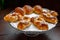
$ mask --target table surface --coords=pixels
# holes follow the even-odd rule
[[[56,26],[56,27],[44,33],[38,35],[34,37],[31,37],[27,36],[19,31],[11,27],[7,21],[6,23],[3,19],[4,16],[10,12],[11,12],[11,9],[6,9],[1,11],[0,12],[0,40],[60,40],[60,21]]]

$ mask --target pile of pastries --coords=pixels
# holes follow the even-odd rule
[[[17,27],[19,30],[23,30],[30,26],[32,24],[37,28],[40,30],[48,30],[49,26],[48,28],[48,24],[44,23],[46,22],[54,24],[58,22],[57,15],[58,17],[58,13],[52,10],[50,10],[48,9],[47,11],[43,9],[45,8],[43,8],[39,5],[34,5],[36,6],[32,7],[29,5],[24,5],[24,7],[16,7],[13,13],[10,13],[5,16],[4,15],[4,20],[8,22],[19,22],[17,26]],[[31,18],[27,16],[24,15],[30,15],[31,14],[34,13],[40,16],[36,17],[31,17]],[[33,16],[34,16],[34,15],[33,14]]]

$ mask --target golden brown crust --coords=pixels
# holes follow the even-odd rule
[[[58,17],[58,13],[54,11],[49,12],[51,13],[51,15],[56,17],[57,15]]]
[[[35,13],[40,14],[42,13],[42,7],[39,5],[35,5],[37,6],[33,6],[35,7],[33,8]]]
[[[23,8],[26,14],[31,14],[33,12],[33,8],[31,6],[27,5],[26,4]]]
[[[44,19],[43,18],[39,16],[36,20],[36,18],[31,18],[31,22],[40,30],[48,30],[48,25],[44,23]]]
[[[5,21],[10,22],[16,22],[18,19],[17,15],[15,15],[9,14],[5,16],[4,19]]]
[[[7,21],[10,19],[10,16],[7,16],[10,14],[6,14],[8,15],[4,16],[4,20]]]
[[[34,22],[34,25],[40,30],[48,30],[48,25],[47,24],[43,24],[39,22]]]
[[[18,16],[18,21],[22,20],[23,18],[23,16],[19,15]]]
[[[16,12],[12,13],[12,16],[14,16],[14,15],[18,17],[18,21],[22,20],[23,18],[23,16],[18,14],[19,13],[14,13]]]
[[[45,22],[46,21],[54,24],[58,22],[56,21],[58,21],[56,17],[47,17],[44,15]]]
[[[24,16],[25,13],[23,9],[24,8],[18,7],[16,9],[15,7],[15,12],[23,16]]]
[[[44,19],[43,15],[40,15],[37,19],[37,20],[44,21]]]
[[[27,20],[26,21],[30,22],[31,18],[25,16],[24,15],[23,20]]]
[[[28,27],[30,26],[30,22],[20,22],[17,27],[19,30],[23,30]]]

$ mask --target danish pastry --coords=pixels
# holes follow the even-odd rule
[[[24,8],[18,7],[16,9],[15,7],[15,12],[23,16],[24,16],[25,13],[23,9]]]
[[[44,14],[46,15],[42,15],[44,16],[44,20],[46,21],[54,24],[58,21],[57,18],[49,14]]]
[[[22,22],[23,21],[19,22],[18,26],[16,27],[20,30],[24,30],[25,28],[29,27],[31,23],[29,22],[24,21]]]
[[[9,14],[5,16],[4,19],[5,21],[10,22],[16,22],[18,20],[18,16],[16,15]]]
[[[31,6],[27,5],[26,4],[23,8],[26,14],[31,14],[33,12],[33,8]]]
[[[49,12],[51,13],[51,15],[56,17],[57,15],[58,17],[58,13],[54,11]]]
[[[33,24],[40,30],[48,30],[48,25],[44,23],[44,19],[43,19],[40,17],[36,19],[33,18],[31,19]]]
[[[41,12],[43,11],[41,6],[39,5],[35,5],[37,6],[33,6],[35,7],[33,8],[35,13],[39,14],[43,13]]]
[[[39,22],[34,22],[34,25],[40,30],[48,30],[48,25],[47,24],[43,24]]]
[[[43,14],[42,12],[43,16],[50,17],[54,17],[48,12],[44,13]]]

